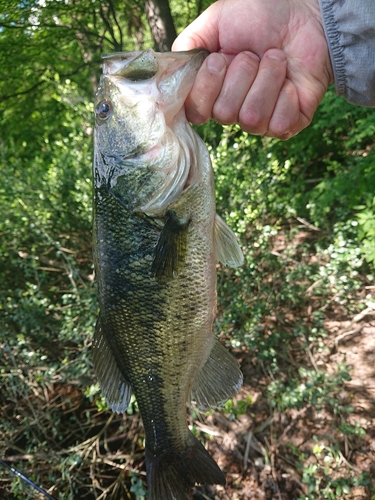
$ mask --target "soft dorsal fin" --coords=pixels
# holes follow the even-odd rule
[[[217,213],[215,216],[215,245],[216,259],[226,266],[233,267],[238,267],[244,264],[244,257],[236,236],[230,228]]]
[[[230,398],[240,389],[243,379],[239,364],[232,354],[222,345],[218,339],[215,339],[213,347],[207,361],[201,369],[198,375],[191,392],[191,399],[196,403],[199,408],[204,409],[211,407],[217,407],[223,404],[226,400]]]
[[[172,278],[179,270],[181,266],[185,263],[187,250],[187,233],[190,220],[180,221],[175,212],[170,209],[167,214],[164,226],[160,233],[154,254],[154,259],[151,266],[151,273],[157,278]]]
[[[125,412],[129,404],[131,396],[131,386],[120,371],[107,338],[105,331],[100,315],[96,324],[93,342],[93,361],[96,374],[104,396],[108,405],[114,412],[121,413]]]

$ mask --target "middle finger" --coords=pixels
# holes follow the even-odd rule
[[[223,124],[230,124],[238,122],[239,112],[246,96],[257,75],[259,64],[259,60],[258,56],[251,52],[247,51],[243,51],[234,57],[227,69],[224,81],[219,95],[217,98],[213,107],[213,118]]]

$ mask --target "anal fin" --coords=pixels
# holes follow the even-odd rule
[[[243,377],[239,364],[232,354],[222,345],[218,339],[215,339],[213,347],[209,356],[206,362],[200,371],[191,392],[191,398],[197,405],[200,409],[207,409],[210,407],[217,407],[221,405],[238,391],[242,385]]]
[[[110,345],[106,336],[105,329],[102,324],[101,318],[99,315],[96,325],[93,343],[93,361],[96,374],[104,396],[108,405],[114,412],[121,413],[125,412],[129,404],[131,396],[131,387],[119,369]]]

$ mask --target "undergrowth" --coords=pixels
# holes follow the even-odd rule
[[[250,477],[277,498],[314,499],[350,499],[356,488],[363,488],[369,499],[373,493],[369,470],[363,470],[351,459],[366,442],[368,430],[362,426],[351,403],[353,396],[347,386],[352,372],[345,362],[333,363],[331,356],[337,349],[337,341],[326,328],[327,318],[333,316],[349,322],[362,313],[372,314],[374,303],[371,288],[374,273],[372,252],[374,205],[371,195],[375,166],[372,144],[375,114],[359,110],[351,114],[351,128],[346,122],[350,108],[329,93],[311,128],[286,143],[248,136],[235,127],[223,129],[212,122],[199,130],[209,145],[215,169],[218,211],[238,233],[245,253],[245,265],[238,270],[218,269],[218,312],[214,330],[242,362],[245,375],[245,389],[218,411],[204,415],[193,412],[191,426],[208,446],[228,457],[226,471],[239,470],[242,480],[229,482],[229,490],[240,499],[241,482]],[[82,103],[66,109],[65,125],[71,134],[51,138],[31,154],[21,170],[17,146],[10,143],[2,149],[1,232],[0,307],[1,320],[0,355],[0,432],[1,458],[60,500],[147,498],[144,461],[144,435],[135,399],[124,417],[109,412],[97,386],[91,359],[91,342],[98,309],[91,256],[91,224],[90,177],[91,139],[80,130],[80,121],[89,120],[91,105]],[[9,500],[34,498],[34,490],[21,479],[2,469],[0,476],[0,497]],[[235,451],[224,438],[229,435],[240,443]],[[60,168],[59,158],[64,158],[64,170]],[[220,498],[226,498],[223,490],[217,490]]]

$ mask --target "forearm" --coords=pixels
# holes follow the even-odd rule
[[[364,106],[375,107],[375,0],[328,0],[319,0],[323,19],[324,27],[329,46],[330,54],[334,72],[337,93],[344,96],[351,103]]]

